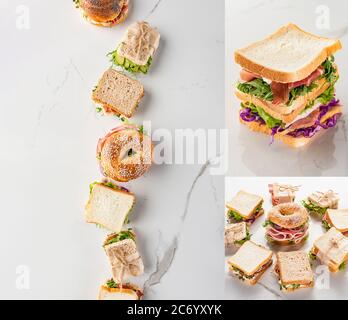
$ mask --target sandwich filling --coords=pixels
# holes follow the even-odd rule
[[[129,229],[125,231],[121,231],[120,233],[110,235],[106,240],[103,245],[103,247],[122,241],[126,239],[131,239],[131,240],[135,241],[135,236],[131,228],[129,228]]]
[[[146,75],[152,63],[152,57],[150,57],[145,65],[141,65],[137,64],[129,59],[125,57],[123,57],[118,53],[118,49],[116,49],[116,50],[109,53],[108,56],[110,57],[110,61],[115,65],[120,66],[129,72],[134,73],[138,73],[140,72]]]
[[[230,267],[230,271],[237,277],[241,280],[244,281],[249,280],[254,280],[258,278],[266,269],[272,265],[272,259],[269,260],[269,261],[259,268],[256,272],[251,275],[248,275],[245,273],[240,269],[236,267],[231,265]]]
[[[107,280],[104,286],[109,289],[121,289],[119,290],[126,289],[131,290],[135,292],[140,300],[143,295],[142,291],[138,288],[134,286],[129,283],[124,284],[120,284],[115,282],[114,279],[110,279],[108,280]]]
[[[310,260],[312,261],[316,261],[318,257],[318,250],[314,248],[313,248],[309,251],[308,255]],[[345,261],[341,263],[338,268],[339,271],[345,271],[347,266],[347,262]]]
[[[338,206],[339,199],[336,193],[335,193],[331,190],[324,192],[316,191],[305,200],[302,201],[302,205],[306,208],[309,213],[316,216],[322,220],[324,216],[327,211],[327,209],[336,209]]]
[[[264,213],[263,204],[263,202],[261,202],[255,209],[251,215],[247,218],[244,217],[237,212],[231,209],[228,212],[228,216],[230,221],[233,222],[241,222],[243,221],[247,223],[248,224],[252,224],[256,219],[257,218]]]
[[[244,69],[241,72],[241,81],[237,86],[238,90],[244,93],[271,103],[275,106],[283,108],[290,107],[300,96],[306,96],[318,87],[323,78],[329,86],[326,90],[313,100],[307,102],[306,106],[296,118],[296,119],[288,123],[274,117],[268,113],[261,107],[256,105],[251,102],[242,102],[239,114],[241,121],[249,123],[254,122],[261,126],[267,127],[272,138],[272,142],[275,135],[285,135],[295,138],[312,138],[315,134],[321,130],[335,127],[342,114],[338,108],[339,102],[335,97],[335,91],[334,87],[339,77],[334,62],[333,55],[326,60],[313,73],[303,80],[292,83],[282,83],[270,82]]]
[[[308,221],[304,224],[296,228],[284,228],[273,222],[269,220],[266,220],[263,226],[266,228],[266,237],[269,242],[285,242],[295,245],[300,243],[308,238],[308,229],[309,225]]]

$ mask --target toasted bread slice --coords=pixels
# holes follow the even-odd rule
[[[337,272],[341,264],[348,260],[348,238],[343,235],[343,234],[333,227],[327,232],[319,238],[314,242],[312,251],[323,264],[327,265],[332,272]]]
[[[244,68],[267,79],[278,82],[285,83],[289,83],[299,81],[304,79],[318,68],[318,66],[337,51],[342,48],[341,41],[334,39],[330,39],[313,35],[304,31],[295,25],[291,23],[282,27],[277,31],[263,40],[254,43],[235,52],[235,61]]]
[[[228,264],[232,267],[236,268],[242,271],[245,275],[250,276],[254,275],[261,267],[268,263],[272,258],[273,252],[259,245],[258,245],[251,241],[246,241],[240,248],[235,255],[228,260]]]
[[[226,205],[227,208],[236,212],[241,215],[244,219],[246,219],[250,218],[253,214],[256,208],[263,202],[263,198],[257,195],[251,194],[244,191],[239,191],[236,196],[231,199]]]
[[[279,272],[280,280],[283,285],[290,285],[290,284],[306,286],[311,287],[314,283],[314,278],[307,253],[300,251],[294,251],[290,252],[279,252],[276,254],[277,260],[277,264]]]
[[[140,82],[125,75],[111,68],[109,68],[103,75],[92,95],[93,101],[107,109],[111,109],[116,114],[125,116],[129,118],[132,117],[140,101],[144,95],[144,87]]]
[[[102,184],[96,184],[92,189],[89,200],[85,208],[85,218],[87,223],[94,223],[114,232],[120,232],[127,217],[135,203],[135,196],[131,193],[126,192],[122,190],[113,189]]]
[[[329,222],[331,226],[335,227],[340,232],[344,233],[348,232],[348,209],[328,209],[326,215]]]
[[[284,134],[283,132],[275,135],[275,139],[279,140],[293,148],[298,148],[303,147],[308,144],[312,142],[314,139],[320,135],[320,132],[324,132],[326,129],[320,129],[314,136],[310,138],[302,137],[294,137]],[[239,117],[241,123],[245,125],[252,131],[262,133],[267,135],[271,135],[271,130],[265,125],[255,122],[246,122]],[[322,123],[335,114],[342,112],[342,108],[338,106],[331,109],[321,120]]]
[[[307,95],[298,97],[292,104],[290,107],[285,104],[280,104],[276,105],[271,102],[260,99],[248,94],[242,92],[237,89],[235,91],[237,98],[241,100],[245,103],[249,102],[265,110],[268,114],[277,119],[282,120],[285,124],[290,123],[294,121],[301,113],[305,109],[309,102],[313,101],[329,88],[330,84],[324,78],[316,81],[317,87],[309,93]]]

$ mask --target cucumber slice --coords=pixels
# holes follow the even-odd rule
[[[117,63],[117,64],[122,65],[124,64],[125,60],[125,58],[120,56],[116,53],[115,58],[115,59]]]
[[[139,70],[139,65],[133,65],[132,64],[131,69],[133,72],[138,72]]]
[[[129,68],[130,66],[128,59],[125,59],[124,66],[125,68]]]
[[[148,66],[146,65],[142,66],[140,66],[140,71],[144,73],[145,75],[148,71]]]

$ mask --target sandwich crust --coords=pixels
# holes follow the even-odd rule
[[[348,209],[328,209],[326,213],[325,217],[328,221],[330,225],[334,227],[339,231],[345,234],[346,233],[348,232]]]
[[[291,23],[285,26],[284,26],[264,40],[258,41],[244,48],[240,49],[235,52],[235,61],[244,68],[267,79],[278,82],[285,83],[289,83],[299,81],[305,79],[310,74],[316,70],[320,64],[326,60],[330,56],[342,48],[341,42],[338,40],[334,40],[314,35],[304,31],[294,24]],[[248,51],[256,51],[261,48],[263,44],[275,41],[283,36],[286,42],[286,35],[290,33],[296,33],[300,37],[304,37],[311,41],[322,41],[327,42],[327,45],[322,47],[321,51],[317,53],[317,55],[306,64],[294,71],[277,70],[274,68],[265,66],[265,65],[253,60],[252,58],[248,57]],[[273,53],[268,52],[269,55],[275,54],[276,56],[277,52],[275,48]]]
[[[153,146],[150,138],[135,129],[127,128],[116,132],[107,137],[102,146],[99,157],[100,157],[100,163],[101,169],[104,175],[116,181],[125,182],[135,179],[145,174],[152,164],[152,158]]]
[[[143,293],[141,289],[137,286],[133,284],[129,284],[124,284],[122,288],[110,288],[106,285],[105,284],[100,286],[99,294],[98,296],[98,300],[105,300],[104,297],[105,293],[112,294],[118,293],[126,295],[128,295],[131,297],[136,298],[131,300],[141,300],[143,296]]]

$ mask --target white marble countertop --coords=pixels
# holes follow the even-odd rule
[[[317,138],[310,145],[300,149],[291,149],[277,141],[269,147],[269,137],[261,134],[251,132],[248,128],[239,124],[238,113],[240,104],[233,92],[239,76],[240,67],[234,63],[233,52],[237,49],[259,40],[272,33],[281,26],[291,22],[297,24],[305,30],[320,35],[340,38],[344,49],[336,54],[337,61],[340,71],[340,79],[337,85],[337,95],[344,107],[348,99],[348,92],[345,88],[348,78],[347,70],[348,64],[346,51],[348,46],[348,28],[346,14],[348,7],[348,1],[335,0],[325,3],[319,0],[304,1],[300,0],[255,0],[237,1],[226,0],[226,120],[226,124],[230,130],[230,158],[229,175],[234,176],[280,176],[284,175],[297,176],[342,176],[348,174],[348,146],[346,122],[348,118],[348,113],[344,110],[344,115],[339,122],[338,127]],[[328,6],[330,29],[326,30],[316,28],[316,22],[322,11],[320,7],[323,3]]]
[[[225,200],[228,201],[240,190],[244,190],[262,196],[264,200],[264,207],[266,214],[257,219],[250,229],[252,235],[251,240],[258,244],[262,245],[269,248],[274,252],[281,251],[289,251],[300,250],[308,252],[312,246],[314,241],[322,235],[326,231],[321,227],[321,222],[312,217],[310,218],[309,233],[309,238],[303,246],[299,247],[289,247],[269,246],[265,238],[265,229],[262,225],[266,218],[268,211],[272,208],[271,197],[268,190],[268,184],[275,182],[300,186],[299,190],[296,194],[295,202],[298,203],[314,191],[320,191],[333,190],[339,194],[340,198],[339,208],[348,208],[347,187],[347,178],[331,178],[327,177],[317,178],[304,177],[298,178],[254,178],[226,178],[225,193]],[[267,299],[271,300],[275,299],[320,300],[332,300],[347,299],[348,293],[348,271],[343,271],[336,274],[330,273],[326,266],[314,263],[312,267],[314,273],[315,283],[314,288],[300,289],[293,292],[284,292],[279,289],[278,279],[273,272],[273,266],[267,270],[256,285],[252,286],[246,285],[239,280],[231,276],[228,272],[228,267],[226,262],[225,267],[225,298],[233,300],[236,299]],[[236,251],[234,249],[226,251],[226,261]],[[272,261],[276,261],[275,255]]]
[[[115,48],[129,23],[145,19],[160,30],[162,37],[160,46],[149,74],[138,78],[144,83],[146,94],[133,121],[152,120],[152,128],[165,128],[171,130],[178,128],[219,128],[223,126],[223,95],[224,89],[223,64],[213,61],[223,61],[224,44],[223,23],[223,2],[214,4],[212,15],[211,1],[194,0],[190,1],[133,0],[134,6],[125,24],[114,28],[98,28],[84,21],[74,7],[72,1],[7,0],[0,3],[0,34],[2,41],[1,60],[2,68],[1,87],[2,114],[0,122],[1,156],[1,210],[2,214],[0,239],[2,256],[0,299],[96,299],[99,287],[111,274],[102,245],[106,232],[84,222],[83,210],[88,197],[89,183],[101,178],[95,157],[96,140],[119,123],[115,117],[102,117],[96,114],[90,95],[100,76],[110,64],[105,55]],[[223,177],[209,175],[209,164],[201,165],[173,165],[153,166],[145,176],[127,185],[137,196],[137,204],[130,218],[139,238],[140,251],[144,258],[146,274],[135,281],[145,288],[146,299],[211,299],[223,297]],[[29,13],[29,29],[19,29],[17,23],[23,11]],[[24,286],[20,284],[24,269],[29,276]],[[219,279],[212,275],[222,274]]]

